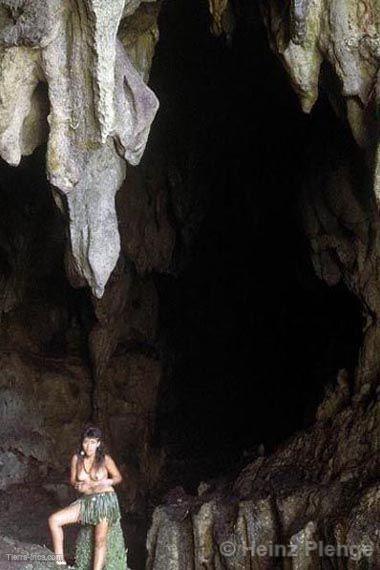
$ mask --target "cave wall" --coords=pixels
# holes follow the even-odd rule
[[[4,100],[21,120],[13,124],[9,109],[2,110],[2,157],[13,165],[49,137],[47,151],[50,188],[39,179],[34,182],[40,193],[28,194],[31,172],[43,171],[43,153],[36,165],[22,159],[25,181],[13,180],[1,198],[8,216],[2,216],[1,253],[1,416],[7,437],[1,448],[1,490],[13,491],[21,481],[56,480],[55,493],[60,501],[60,485],[80,427],[89,417],[103,422],[127,482],[122,504],[134,512],[144,508],[144,492],[158,486],[165,456],[153,447],[158,392],[163,375],[158,328],[158,294],[151,272],[175,272],[186,260],[186,252],[202,216],[191,197],[194,154],[190,144],[183,169],[162,150],[160,136],[153,129],[151,147],[146,139],[158,103],[146,86],[157,37],[158,3],[127,2],[123,15],[120,2],[114,15],[94,11],[83,32],[91,46],[105,56],[98,29],[103,17],[114,56],[115,78],[104,76],[88,49],[76,48],[88,65],[90,78],[67,77],[64,91],[58,90],[53,58],[66,58],[71,39],[65,26],[69,20],[77,33],[79,11],[47,13],[46,21],[36,27],[36,10],[3,1],[2,6]],[[376,568],[379,554],[375,523],[378,517],[378,435],[379,431],[378,372],[377,180],[376,149],[369,135],[377,127],[366,114],[374,96],[377,22],[370,9],[357,10],[352,2],[342,12],[340,3],[331,3],[330,20],[324,21],[326,3],[294,3],[284,11],[281,3],[271,2],[262,8],[273,50],[281,57],[307,113],[316,99],[317,73],[322,66],[321,81],[341,119],[349,124],[360,151],[350,144],[337,149],[336,141],[330,141],[312,164],[310,180],[306,179],[300,209],[315,271],[331,287],[342,281],[362,302],[366,333],[354,382],[343,374],[316,412],[315,425],[307,432],[298,434],[269,456],[256,459],[231,481],[201,484],[196,498],[177,490],[155,511],[147,543],[149,568],[273,568],[273,559],[260,559],[246,547],[277,540],[302,544],[308,536],[356,544],[371,541],[377,545],[370,563]],[[121,83],[124,77],[138,100],[140,89],[147,96],[149,112],[141,132],[138,117],[115,131],[111,115],[126,104]],[[210,2],[213,30],[231,41],[234,26],[244,15],[244,3]],[[80,104],[87,100],[89,116],[73,117],[56,102],[63,93],[71,100],[74,82],[79,80]],[[23,64],[21,82],[29,88],[17,102],[8,86],[14,83],[15,65],[12,57]],[[108,222],[92,243],[96,265],[85,255],[92,230],[105,215]],[[355,60],[340,42],[347,27],[356,29]],[[78,193],[64,181],[67,165],[78,167]],[[318,568],[318,559],[304,561],[301,548],[289,568]],[[104,244],[104,228],[111,232],[112,250],[106,260],[96,256]],[[219,548],[224,540],[239,545],[239,552],[227,557]],[[123,129],[144,139],[126,149]],[[173,265],[179,235],[185,246]],[[113,181],[107,178],[109,160],[115,164]],[[135,149],[142,164],[132,169],[123,161],[136,162]],[[99,192],[99,179],[109,189],[108,198]],[[122,187],[116,198],[117,232],[114,205],[115,191]],[[87,82],[97,86],[94,96]],[[118,93],[112,98],[112,83]]]

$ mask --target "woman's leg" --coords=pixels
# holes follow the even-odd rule
[[[105,563],[106,555],[107,542],[108,520],[101,520],[95,527],[94,561],[93,570],[102,570]]]
[[[54,513],[50,516],[48,520],[53,542],[53,547],[56,557],[56,561],[64,563],[63,540],[64,539],[62,526],[68,524],[78,522],[80,511],[80,503],[76,503]]]

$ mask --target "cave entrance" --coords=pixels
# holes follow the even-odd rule
[[[169,451],[171,484],[181,483],[193,492],[200,480],[224,473],[268,451],[298,430],[309,426],[327,383],[334,382],[339,369],[355,367],[361,338],[361,315],[359,303],[343,284],[330,288],[317,278],[310,260],[309,247],[299,220],[297,204],[310,160],[310,140],[324,146],[324,137],[343,128],[323,96],[310,117],[303,115],[283,69],[270,50],[258,10],[251,5],[239,19],[232,44],[211,35],[207,2],[177,2],[164,5],[160,25],[161,34],[150,81],[162,104],[156,129],[173,171],[183,194],[182,222],[173,275],[156,277],[160,295],[162,339],[167,352],[166,379],[162,386],[157,426],[158,440]]]

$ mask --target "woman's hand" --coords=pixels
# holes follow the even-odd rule
[[[91,482],[85,481],[79,481],[81,482],[76,482],[74,486],[80,492],[84,493],[92,489],[93,488],[93,484]]]
[[[113,485],[113,479],[109,478],[104,478],[102,479],[97,481],[93,483],[93,487],[95,492],[100,492],[104,489]]]
[[[97,481],[96,485],[98,486],[98,485],[102,487],[106,487],[111,486],[115,483],[114,482],[112,478],[105,478],[98,481]]]

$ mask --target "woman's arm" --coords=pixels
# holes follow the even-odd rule
[[[77,454],[74,454],[71,460],[71,467],[70,480],[70,484],[75,487],[77,482],[76,480],[77,474],[77,465],[78,459]]]
[[[106,478],[101,480],[97,482],[97,484],[105,487],[107,486],[119,484],[123,480],[121,474],[112,458],[108,455],[105,455],[105,466],[108,472],[111,477]]]

